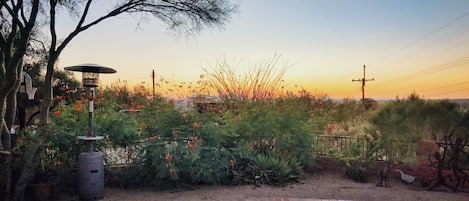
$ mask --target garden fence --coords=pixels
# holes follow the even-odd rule
[[[367,152],[370,148],[371,145],[369,141],[364,138],[345,136],[317,135],[313,135],[314,140],[313,147],[314,154],[317,156],[342,158],[350,156],[350,152],[352,148],[359,152],[359,157],[366,157]],[[104,146],[100,151],[104,153],[106,165],[115,166],[143,163],[142,161],[138,161],[137,153],[141,150],[145,148],[145,142],[135,142],[123,147],[118,147]],[[394,141],[389,144],[387,151],[382,149],[377,151],[388,154],[384,157],[396,159],[402,159],[410,153],[415,153],[416,149],[415,143],[402,141]]]
[[[371,142],[364,138],[345,136],[319,135],[314,135],[314,140],[313,149],[316,156],[341,158],[353,156],[358,157],[366,158],[369,151],[371,147]],[[374,153],[378,153],[383,156],[381,158],[384,160],[391,158],[395,160],[405,160],[407,157],[416,153],[416,143],[412,142],[404,141],[392,141],[388,143],[387,150],[384,148],[379,149],[374,151]],[[353,149],[355,153],[350,153]]]

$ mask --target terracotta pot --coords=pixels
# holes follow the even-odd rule
[[[39,184],[34,184],[33,183],[32,188],[34,192],[34,197],[36,201],[47,201],[51,200],[52,190],[52,185],[49,183],[37,183]]]

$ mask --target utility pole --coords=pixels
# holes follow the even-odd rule
[[[155,98],[155,72],[156,71],[152,70],[152,100],[156,99]]]
[[[359,79],[352,79],[353,82],[361,82],[362,86],[361,91],[362,89],[362,101],[366,100],[365,99],[365,85],[367,81],[374,81],[374,78],[370,79],[366,79],[366,74],[365,70],[366,66],[364,64],[363,69],[363,78]]]

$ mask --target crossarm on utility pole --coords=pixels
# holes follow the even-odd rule
[[[353,82],[361,82],[362,97],[362,101],[366,100],[365,99],[365,86],[367,81],[374,81],[374,78],[368,79],[366,79],[366,73],[365,69],[366,67],[364,64],[363,69],[363,78],[359,79],[352,79]]]

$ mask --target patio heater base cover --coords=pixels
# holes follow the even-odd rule
[[[103,194],[104,188],[104,173],[103,154],[98,152],[85,152],[79,154],[78,166],[79,176],[79,200],[98,200],[104,198]]]

